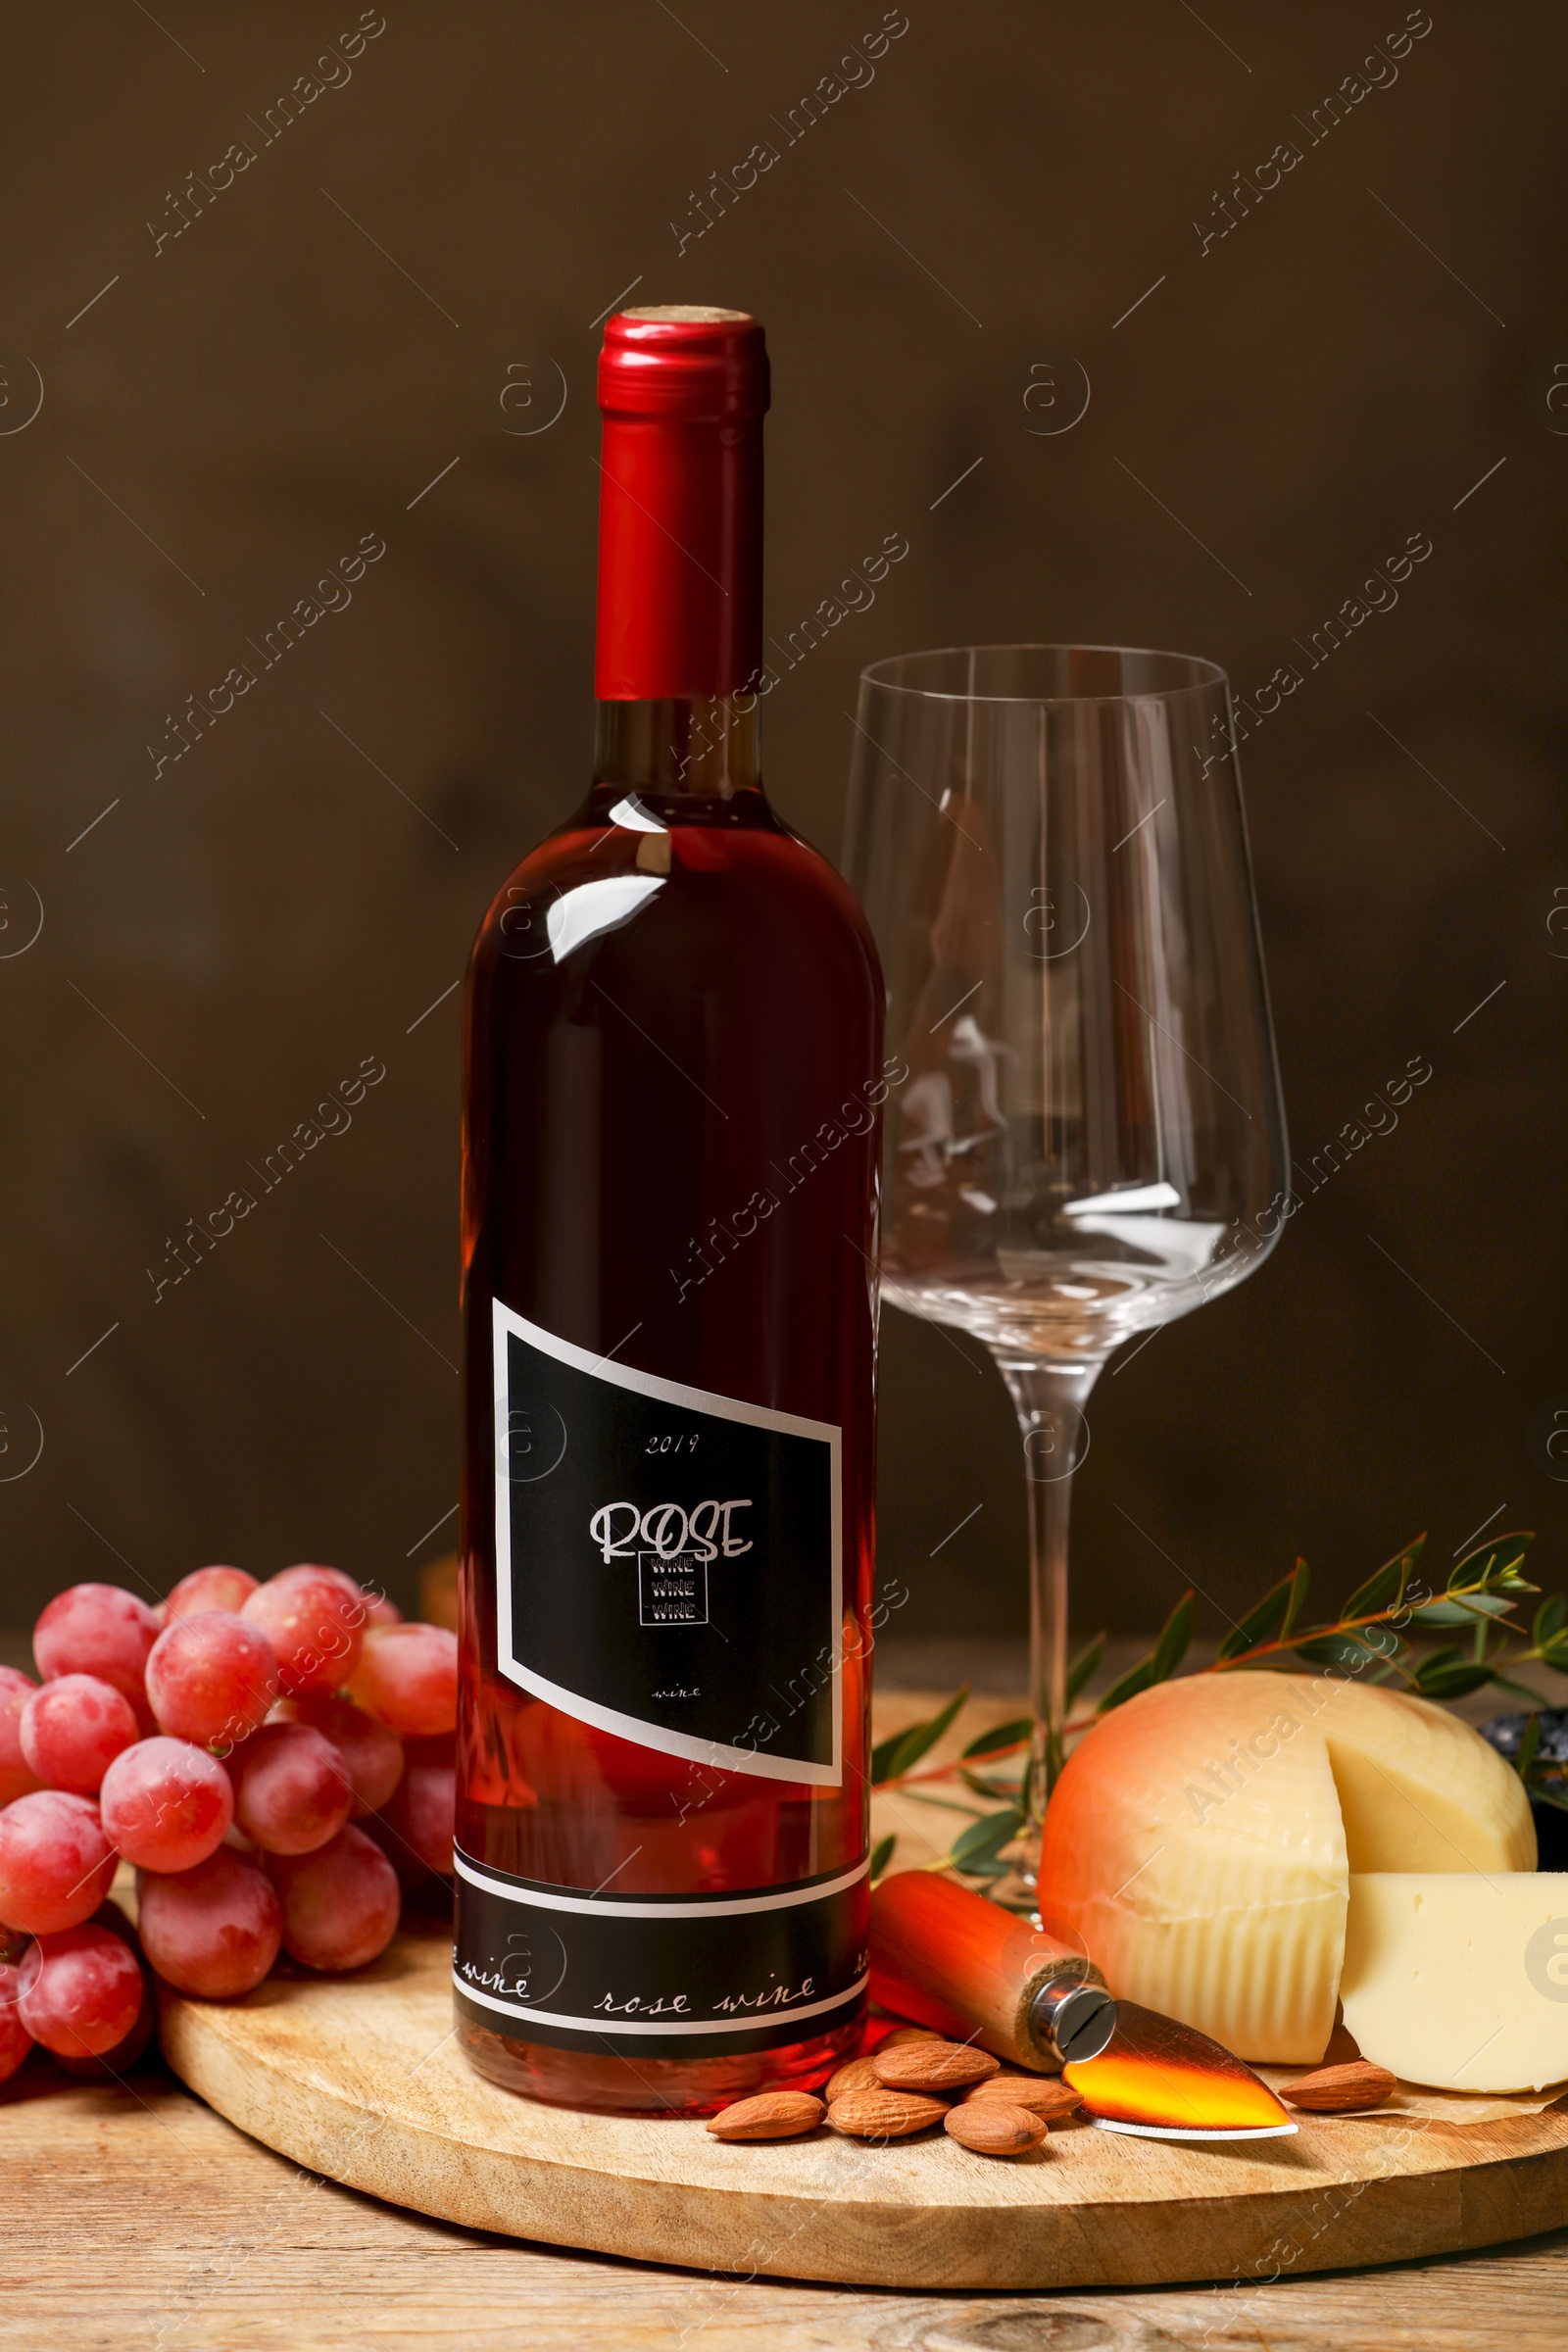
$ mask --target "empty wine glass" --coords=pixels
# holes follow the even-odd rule
[[[1061,1763],[1067,1658],[1067,1535],[1071,1476],[1089,1447],[1085,1401],[1111,1350],[1230,1289],[1262,1261],[1290,1211],[1285,1132],[1225,673],[1188,656],[1110,648],[1015,645],[932,651],[873,663],[860,679],[845,866],[868,912],[887,977],[889,1048],[908,1066],[885,1103],[883,1297],[909,1312],[975,1333],[992,1350],[1019,1416],[1029,1498],[1033,1746],[1025,1778],[1025,1886],[1031,1886],[1045,1802]]]

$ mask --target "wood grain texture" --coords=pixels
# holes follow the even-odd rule
[[[116,2088],[74,2084],[37,2055],[0,2093],[0,2299],[8,2342],[44,2352],[571,2352],[602,2343],[634,2352],[1560,2352],[1568,2291],[1568,2230],[1522,2247],[1345,2276],[1301,2277],[1277,2248],[1254,2278],[1224,2286],[1102,2294],[895,2294],[621,2263],[471,2231],[364,2197],[261,2147],[151,2066]],[[1324,2214],[1332,2248],[1340,2222]]]
[[[475,2229],[704,2270],[923,2289],[1123,2285],[1374,2263],[1480,2246],[1568,2224],[1568,2115],[1539,2101],[1469,2101],[1405,2093],[1401,2107],[1375,2118],[1303,2118],[1297,2137],[1215,2149],[1129,2139],[1079,2126],[1053,2132],[1043,2150],[1004,2167],[936,2136],[886,2147],[853,2144],[824,2131],[784,2144],[729,2146],[694,2121],[589,2116],[518,2099],[474,2077],[453,2040],[449,1944],[440,1935],[400,1936],[379,1962],[349,1980],[274,1978],[242,2003],[217,2004],[165,1995],[162,2041],[173,2070],[222,2115],[296,2161],[375,2195]]]

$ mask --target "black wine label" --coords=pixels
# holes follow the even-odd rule
[[[564,1713],[619,1738],[710,1768],[823,1787],[841,1786],[842,1597],[840,1429],[641,1374],[548,1333],[493,1301],[498,1664],[501,1674]]]
[[[461,2015],[509,2037],[638,2060],[714,2057],[810,2039],[856,2018],[865,1993],[868,1859],[845,1873],[751,1893],[664,1897],[579,1893],[527,1882],[474,1861],[457,1850],[460,1927],[454,1980]]]

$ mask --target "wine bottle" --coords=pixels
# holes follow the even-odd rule
[[[761,785],[761,423],[769,386],[762,328],[743,313],[683,307],[617,314],[603,344],[597,759],[587,799],[507,879],[480,927],[466,982],[463,1218],[466,1409],[455,1985],[462,2045],[489,2079],[541,2099],[608,2110],[702,2113],[760,2087],[819,2083],[859,2030],[866,1984],[868,1606],[872,1557],[876,1217],[883,986],[865,920],[840,877],[773,812]]]

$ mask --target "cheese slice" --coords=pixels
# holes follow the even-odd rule
[[[1351,1874],[1341,1991],[1346,2024],[1364,2056],[1411,2082],[1455,2090],[1493,2093],[1538,2091],[1568,2079],[1568,1874],[1527,1873]]]
[[[1143,1693],[1097,1724],[1068,1761],[1048,1807],[1038,1892],[1043,1925],[1095,1959],[1114,1993],[1191,2024],[1250,2062],[1316,2063],[1330,2039],[1342,1964],[1350,1873],[1365,1868],[1462,1872],[1530,1870],[1536,1857],[1533,1822],[1518,1777],[1477,1734],[1431,1702],[1336,1679],[1244,1672],[1187,1677]]]

